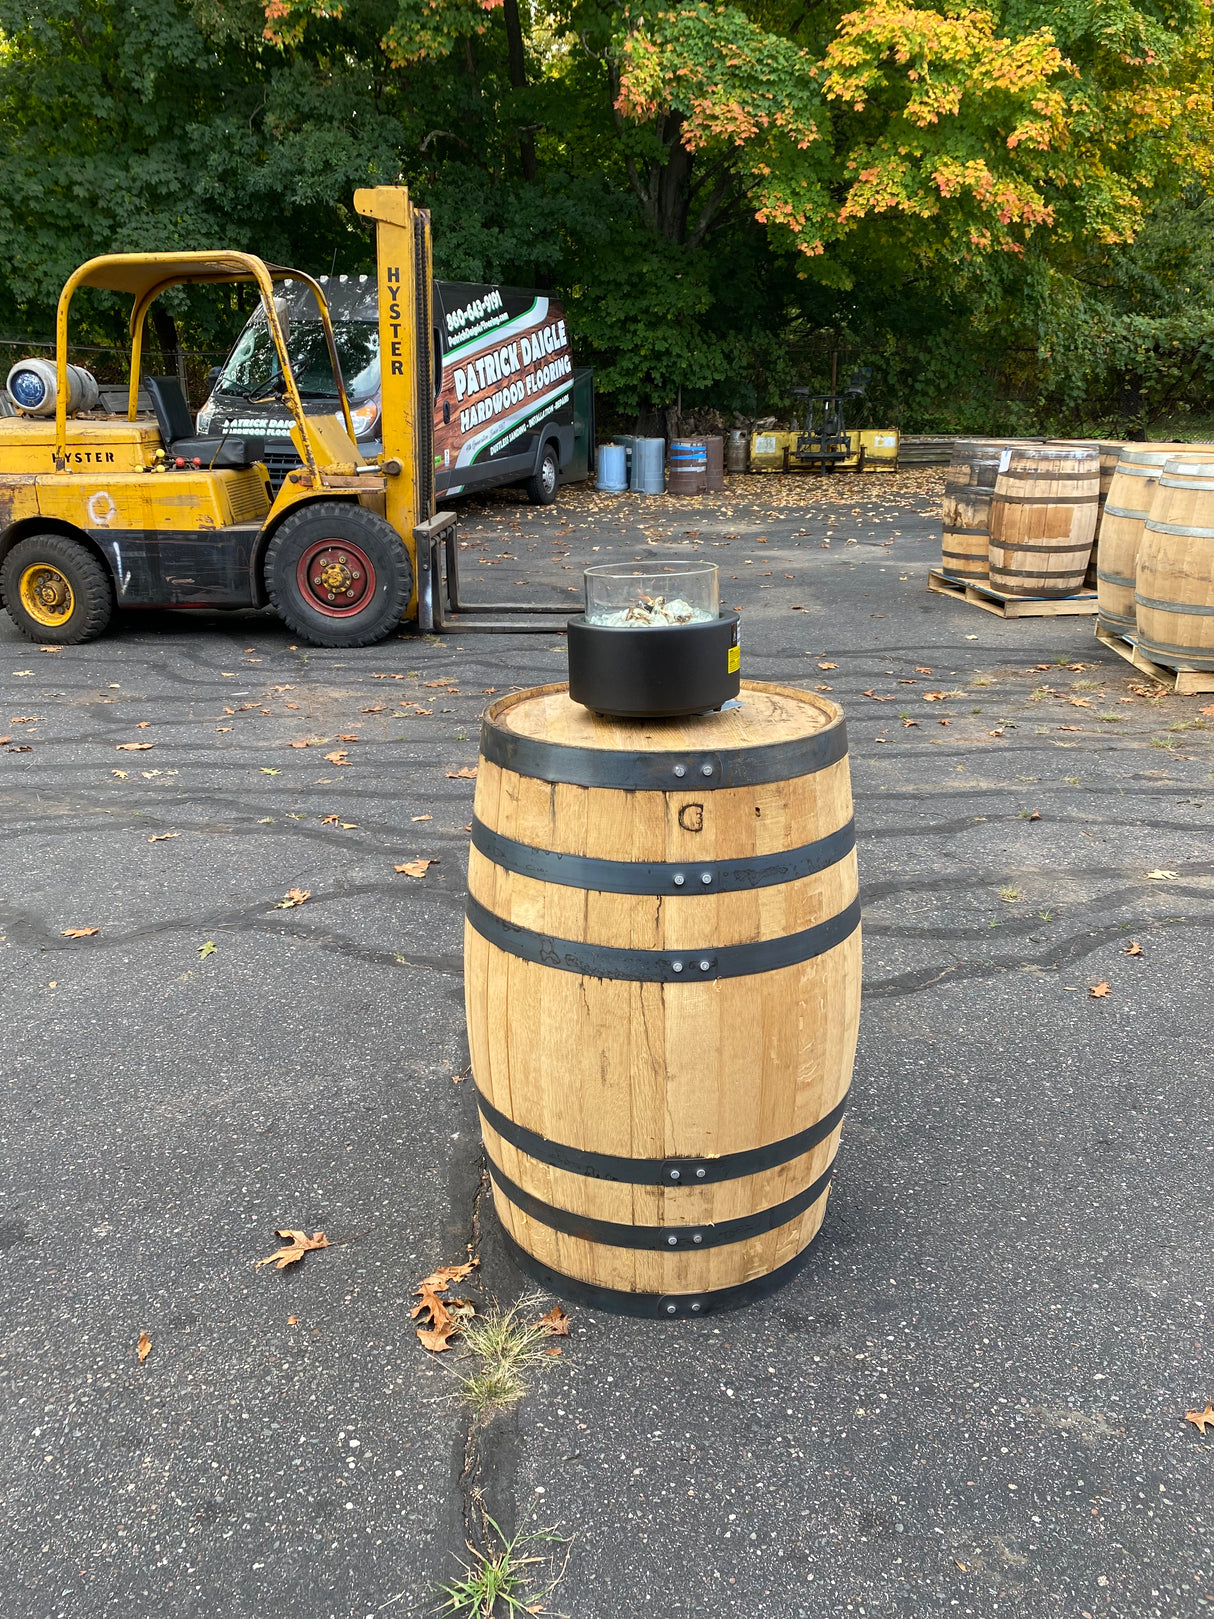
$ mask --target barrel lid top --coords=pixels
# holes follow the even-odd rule
[[[1198,457],[1191,454],[1177,454],[1169,456],[1165,461],[1162,482],[1168,482],[1177,477],[1196,477],[1206,481],[1207,488],[1209,479],[1214,478],[1214,451],[1207,457]]]
[[[1214,443],[1148,442],[1144,440],[1125,444],[1121,454],[1121,459],[1136,463],[1154,465],[1179,456],[1202,460],[1214,457]]]
[[[734,749],[747,749],[811,738],[843,720],[841,708],[816,694],[783,685],[743,681],[737,705],[710,714],[682,719],[627,720],[598,715],[569,699],[567,683],[536,687],[497,699],[486,712],[486,722],[504,731],[534,741],[580,749],[637,753],[663,753],[690,750],[726,753]]]

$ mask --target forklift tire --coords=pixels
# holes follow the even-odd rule
[[[0,599],[18,630],[26,639],[43,644],[76,645],[101,636],[110,624],[114,611],[114,597],[111,581],[103,565],[86,545],[63,534],[51,533],[24,537],[7,554],[0,569]]]
[[[291,630],[312,645],[337,648],[368,646],[382,641],[400,627],[413,592],[413,570],[409,555],[399,535],[385,519],[352,502],[313,503],[286,519],[275,533],[265,557],[265,578],[272,607]]]
[[[559,467],[557,447],[549,442],[544,448],[536,473],[527,481],[526,490],[530,503],[541,506],[552,504],[557,498]]]

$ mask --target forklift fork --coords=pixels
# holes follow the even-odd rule
[[[454,513],[441,512],[413,528],[416,550],[419,632],[436,634],[465,633],[564,634],[568,620],[579,607],[546,606],[517,602],[471,603],[462,599],[460,591],[457,528],[458,518]],[[481,617],[494,614],[528,615],[520,619]]]

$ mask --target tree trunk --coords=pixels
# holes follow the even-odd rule
[[[508,71],[511,85],[516,89],[526,89],[527,81],[525,53],[518,0],[503,0],[503,15],[507,37],[508,51]],[[537,165],[534,137],[520,132],[518,136],[521,163],[524,179],[530,182],[536,177]]]
[[[174,319],[160,303],[153,303],[150,310],[151,323],[162,353],[166,372],[176,374],[188,403],[189,394],[184,352],[180,346],[179,335]]]

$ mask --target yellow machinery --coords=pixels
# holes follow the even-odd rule
[[[45,643],[77,643],[102,634],[117,608],[271,606],[295,634],[318,646],[372,645],[413,617],[421,629],[552,629],[552,622],[504,623],[444,615],[444,603],[467,612],[543,611],[520,603],[480,609],[459,603],[455,516],[433,512],[433,402],[430,232],[428,214],[413,207],[403,187],[356,191],[357,211],[376,223],[384,453],[365,463],[358,448],[322,288],[311,277],[239,252],[107,255],[88,261],[67,280],[57,307],[55,370],[33,361],[11,389],[22,415],[0,418],[0,601],[24,636]],[[258,438],[197,438],[183,392],[176,378],[142,378],[155,406],[154,418],[138,412],[144,323],[153,299],[177,284],[254,282],[273,338],[277,367],[250,392],[250,404],[284,401],[292,414],[291,435],[302,461],[273,497]],[[132,295],[130,389],[125,416],[78,408],[97,394],[86,374],[67,364],[71,297],[82,286]],[[307,285],[319,305],[341,413],[308,416],[296,382],[274,296],[274,281],[287,276]],[[439,561],[446,544],[445,589]]]

